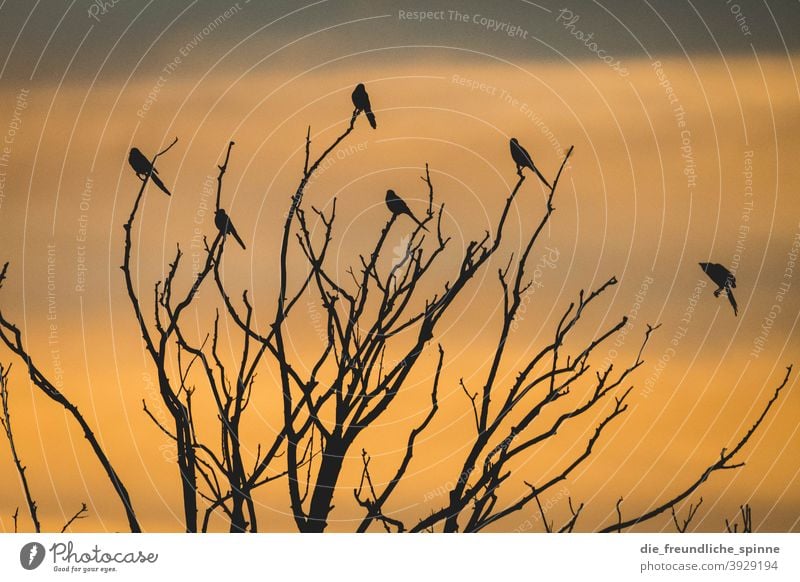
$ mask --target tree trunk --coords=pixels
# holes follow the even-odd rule
[[[314,488],[307,520],[303,531],[309,533],[322,533],[327,526],[327,518],[333,507],[331,504],[338,478],[342,468],[344,457],[347,447],[342,441],[334,437],[327,442]]]

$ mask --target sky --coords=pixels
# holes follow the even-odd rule
[[[791,364],[800,365],[797,325],[800,303],[796,258],[800,245],[800,87],[797,76],[800,6],[787,2],[509,2],[490,7],[480,2],[276,2],[74,2],[5,2],[0,5],[0,218],[3,224],[0,260],[11,264],[0,298],[1,313],[19,326],[37,364],[79,405],[126,482],[147,531],[182,530],[178,476],[169,443],[142,411],[142,402],[164,412],[121,277],[123,226],[140,184],[126,160],[132,146],[151,156],[178,136],[177,144],[157,165],[174,195],[168,198],[148,185],[134,247],[135,280],[148,295],[181,244],[190,265],[201,259],[198,238],[215,233],[209,191],[230,140],[235,142],[222,197],[248,249],[226,249],[225,277],[237,295],[249,289],[258,315],[272,316],[277,286],[275,271],[281,225],[302,171],[305,134],[310,128],[313,151],[321,152],[349,123],[352,87],[365,82],[379,122],[375,132],[359,117],[354,132],[333,153],[307,188],[306,202],[328,210],[338,200],[330,269],[343,280],[387,219],[383,193],[392,187],[420,214],[428,201],[420,176],[428,163],[453,244],[425,290],[452,274],[468,241],[492,229],[516,176],[507,141],[517,136],[546,176],[553,177],[568,146],[576,148],[555,197],[556,212],[530,259],[535,281],[511,338],[501,378],[511,381],[526,355],[552,337],[560,315],[581,290],[595,288],[613,275],[620,281],[587,316],[576,338],[584,341],[628,314],[633,324],[596,358],[619,366],[635,357],[647,324],[660,324],[634,375],[630,409],[604,436],[591,459],[546,500],[548,515],[560,522],[569,517],[567,496],[587,504],[578,529],[589,532],[614,520],[617,499],[631,516],[683,489],[750,427]],[[529,178],[510,216],[508,236],[496,258],[466,289],[435,337],[446,351],[439,413],[425,434],[406,480],[389,509],[409,522],[427,514],[457,477],[472,425],[470,404],[457,382],[480,386],[499,327],[501,292],[495,273],[519,247],[545,206],[543,188]],[[47,530],[58,530],[84,501],[90,513],[73,531],[117,531],[126,527],[118,502],[73,421],[29,384],[22,362],[3,347],[0,362],[13,364],[9,388],[14,434]],[[745,467],[713,476],[691,500],[705,500],[692,526],[699,531],[721,531],[747,502],[759,531],[800,531],[800,403],[795,372],[764,424],[741,454]],[[351,496],[360,476],[360,450],[368,448],[376,480],[388,480],[402,455],[408,432],[426,414],[435,353],[432,345],[386,416],[350,451],[330,528],[349,532],[363,515]],[[516,468],[510,497],[559,467],[593,430],[599,415],[534,451]],[[269,361],[259,373],[253,413],[244,426],[248,456],[273,436],[279,421],[276,365]],[[290,326],[292,356],[301,368],[321,349],[318,300],[309,294]],[[0,531],[14,531],[11,516],[25,502],[6,441],[0,443]],[[277,480],[256,493],[265,531],[292,531],[286,488]],[[706,261],[722,263],[736,273],[738,317],[697,265]],[[202,294],[186,325],[200,338],[213,324],[215,297]],[[505,519],[494,531],[541,531],[532,510]],[[235,362],[237,341],[231,322],[222,322],[228,356]],[[201,394],[197,403],[212,436],[213,410]],[[390,246],[401,249],[411,223],[399,224]],[[667,517],[640,527],[640,531],[672,531]]]

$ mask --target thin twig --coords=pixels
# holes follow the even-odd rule
[[[726,448],[722,449],[718,460],[710,464],[696,480],[680,493],[671,499],[656,507],[632,519],[607,526],[599,531],[606,532],[620,531],[653,518],[663,513],[691,495],[695,491],[715,472],[735,469],[745,465],[741,462],[737,463],[732,462],[741,450],[749,441],[752,436],[759,427],[779,397],[781,392],[787,384],[792,370],[791,364],[787,369],[784,378],[770,399],[765,405],[761,413],[752,426],[730,450]]]
[[[82,503],[81,507],[65,524],[62,528],[60,533],[64,533],[70,526],[75,520],[83,519],[87,517],[86,513],[88,513],[88,509],[85,503]]]
[[[682,534],[686,532],[696,513],[702,504],[703,498],[701,497],[696,505],[690,504],[687,516],[680,524],[674,506],[671,509],[672,519],[677,531]]]
[[[23,466],[17,452],[14,439],[11,423],[11,416],[9,411],[8,400],[9,396],[8,389],[8,376],[11,369],[10,364],[6,370],[0,363],[0,399],[2,402],[2,418],[0,418],[0,423],[3,427],[11,449],[12,457],[22,484],[25,497],[31,519],[33,523],[35,532],[40,534],[41,528],[37,511],[37,504],[33,498],[26,474],[25,474],[27,467]],[[16,532],[16,520],[18,511],[18,507],[14,516]]]

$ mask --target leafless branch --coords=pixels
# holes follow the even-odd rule
[[[22,484],[24,494],[32,522],[36,533],[41,533],[41,528],[37,512],[37,503],[34,501],[25,471],[27,467],[23,466],[17,453],[11,423],[11,416],[8,403],[9,396],[8,387],[8,376],[11,369],[10,364],[6,369],[0,363],[0,400],[2,403],[2,412],[3,416],[0,420],[0,425],[2,425],[9,443],[13,461],[15,465]],[[18,508],[14,515],[15,532]],[[0,283],[5,272],[5,266],[3,270],[0,274]]]
[[[548,523],[546,515],[543,507],[540,501],[538,493],[535,492],[535,488],[529,485],[534,491],[534,498],[541,516],[543,525],[547,533],[552,533],[553,529],[553,522]]]
[[[85,503],[82,503],[81,507],[65,524],[62,528],[60,533],[65,533],[69,528],[75,520],[83,519],[87,517],[88,509]]]
[[[734,458],[749,441],[779,397],[781,392],[788,382],[792,369],[791,364],[787,369],[783,380],[776,389],[773,395],[764,407],[761,413],[752,426],[730,450],[722,449],[719,458],[708,466],[702,473],[700,477],[675,497],[635,518],[607,526],[600,531],[604,532],[620,531],[641,523],[660,515],[691,495],[715,472],[740,468],[744,463],[733,463]]]
[[[580,504],[577,509],[574,508],[571,497],[569,497],[568,502],[570,510],[572,516],[568,522],[559,530],[559,533],[571,533],[574,529],[575,525],[580,514],[584,507],[583,503]]]
[[[701,497],[696,505],[690,504],[689,507],[687,517],[680,522],[679,521],[674,506],[670,508],[674,525],[679,533],[685,533],[694,518],[696,513],[702,504],[703,498]]]
[[[742,520],[741,527],[741,532],[739,529],[739,524],[735,521],[732,523],[725,519],[726,529],[728,533],[753,533],[752,522],[752,516],[750,504],[746,504],[740,507],[740,515]]]
[[[86,420],[75,405],[36,367],[30,354],[23,343],[21,331],[4,317],[0,311],[0,338],[7,348],[23,360],[27,367],[29,376],[33,384],[48,397],[62,406],[79,425],[95,456],[101,464],[124,508],[131,532],[137,533],[141,530],[127,490]]]
[[[356,498],[363,507],[367,508],[369,513],[359,526],[358,532],[365,532],[373,519],[379,518],[385,522],[389,521],[401,531],[405,531],[405,526],[398,520],[388,520],[383,511],[383,506],[398,485],[405,474],[413,457],[415,441],[418,437],[427,427],[433,419],[438,409],[438,401],[437,396],[444,356],[444,351],[441,345],[438,345],[438,360],[431,393],[431,408],[422,423],[412,430],[409,436],[404,457],[394,476],[380,495],[376,494],[370,480],[370,485],[373,502],[362,503],[359,498],[361,488],[355,493]],[[364,460],[364,474],[368,479],[368,460]]]

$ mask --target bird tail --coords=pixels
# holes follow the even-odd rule
[[[551,185],[538,169],[534,164],[532,164],[533,168],[534,171],[539,178],[548,188],[552,190],[552,186]]]
[[[370,110],[366,110],[365,113],[368,120],[370,124],[373,129],[376,129],[377,127],[376,119],[374,113]]]
[[[235,230],[232,230],[231,233],[243,250],[247,250],[245,244],[238,234]]]
[[[171,192],[167,188],[158,176],[154,172],[150,174],[150,178],[156,186],[169,196],[171,196]]]
[[[727,294],[729,301],[733,308],[736,317],[737,315],[738,317],[738,308],[737,303],[732,292],[730,288],[727,288]]]

